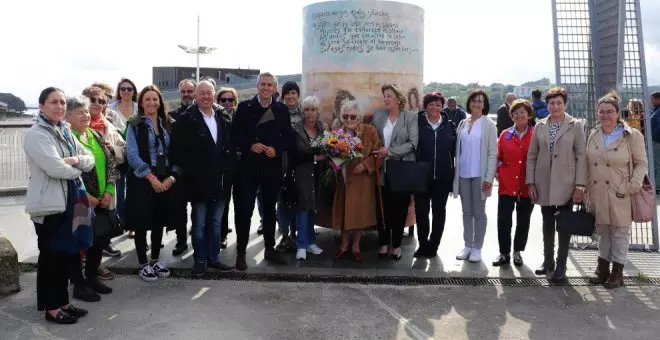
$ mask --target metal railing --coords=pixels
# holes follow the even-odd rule
[[[0,133],[0,188],[5,189],[11,189],[27,187],[29,176],[26,156],[23,150],[23,140],[28,129],[18,128],[4,128]]]

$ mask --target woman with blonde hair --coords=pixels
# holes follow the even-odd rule
[[[589,174],[589,181],[587,185],[589,204],[596,219],[596,230],[600,237],[598,241],[599,255],[596,276],[589,281],[594,284],[604,284],[609,290],[623,285],[623,269],[626,262],[630,238],[630,229],[632,222],[632,208],[631,196],[638,192],[642,187],[643,180],[648,171],[648,164],[643,134],[626,124],[621,118],[618,95],[612,91],[597,102],[598,125],[592,129],[587,142],[586,151]],[[613,264],[610,272],[610,263]]]

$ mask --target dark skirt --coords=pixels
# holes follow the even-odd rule
[[[181,200],[184,194],[178,182],[174,184],[168,191],[161,193],[156,193],[147,179],[136,177],[132,171],[128,171],[127,178],[125,208],[125,229],[130,230],[150,230],[154,226],[166,226],[168,231],[175,229],[177,219],[175,206],[177,202]],[[159,177],[162,182],[166,177]]]

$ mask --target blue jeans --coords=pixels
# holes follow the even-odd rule
[[[279,231],[282,236],[287,236],[296,231],[296,221],[297,215],[293,208],[287,207],[283,200],[282,195],[280,195],[278,199],[277,209],[276,211]]]
[[[219,261],[222,218],[225,204],[225,199],[216,200],[192,202],[192,243],[194,251],[193,256],[195,263],[215,262]]]
[[[296,249],[306,249],[311,245],[316,243],[316,235],[314,229],[316,215],[314,211],[296,211],[296,223],[297,227],[296,244]]]

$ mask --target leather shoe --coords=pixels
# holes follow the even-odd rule
[[[208,267],[214,269],[222,271],[230,271],[234,269],[234,267],[227,265],[226,265],[219,261],[215,262],[210,262],[208,263]]]
[[[91,289],[91,288],[84,284],[78,284],[74,286],[73,293],[73,298],[83,301],[88,302],[97,302],[101,300],[101,296]]]
[[[188,248],[187,244],[183,244],[185,245],[176,245],[172,252],[172,255],[175,256],[179,256],[183,254],[184,252],[188,250]]]
[[[282,253],[278,252],[273,249],[266,249],[265,252],[264,258],[266,260],[276,264],[284,265],[288,264],[288,262],[284,257]]]
[[[95,292],[99,294],[108,294],[112,293],[113,290],[102,282],[97,278],[96,279],[92,279],[87,281],[87,285]]]
[[[83,317],[87,315],[88,311],[84,309],[78,308],[71,304],[67,307],[61,310],[68,314],[77,318]]]
[[[52,316],[50,313],[46,312],[45,314],[45,318],[47,321],[59,324],[73,324],[77,322],[78,318],[65,312],[61,310],[55,315],[57,316]]]

